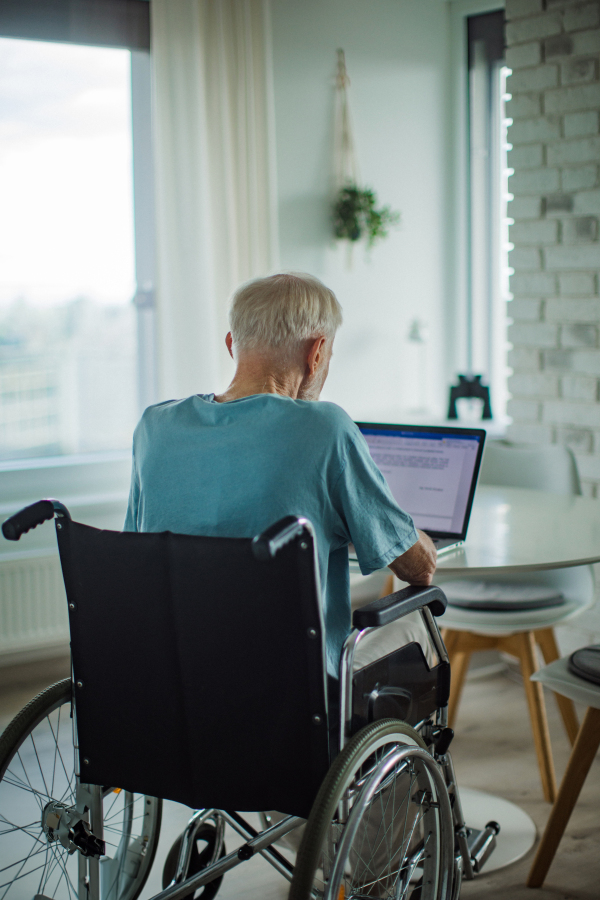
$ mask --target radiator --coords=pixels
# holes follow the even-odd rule
[[[0,561],[0,664],[25,653],[34,656],[56,649],[67,648],[69,639],[67,605],[58,555],[27,553],[16,559]]]

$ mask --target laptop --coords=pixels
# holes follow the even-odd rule
[[[483,451],[486,433],[481,429],[440,426],[412,426],[358,422],[357,424],[367,443],[373,459],[386,479],[393,495],[400,506],[411,515],[417,527],[428,534],[435,544],[439,554],[449,552],[462,544],[466,537]]]

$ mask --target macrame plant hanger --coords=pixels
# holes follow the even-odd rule
[[[344,49],[337,49],[337,64],[334,129],[334,164],[335,190],[336,196],[343,187],[359,187],[359,170],[354,138],[348,93],[350,82],[346,66]],[[347,241],[347,266],[351,268],[353,251],[352,242]]]
[[[358,186],[359,182],[358,162],[357,162],[348,95],[348,89],[350,82],[346,67],[344,49],[337,49],[337,58],[335,118],[334,150],[335,184],[336,191],[347,186]]]
[[[388,206],[377,207],[377,198],[374,191],[361,185],[351,117],[348,90],[350,82],[346,67],[344,51],[340,48],[337,52],[337,70],[335,86],[334,155],[335,200],[333,204],[333,226],[336,237],[346,241],[348,267],[352,266],[352,244],[364,238],[369,249],[380,239],[386,237],[389,227],[398,223],[400,215]]]

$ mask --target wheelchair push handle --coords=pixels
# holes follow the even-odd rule
[[[253,538],[251,546],[253,555],[257,560],[266,561],[276,556],[280,549],[302,534],[306,529],[312,536],[313,532],[311,523],[306,518],[290,515],[282,518],[260,534]]]
[[[70,518],[68,511],[64,505],[58,501],[50,499],[45,499],[36,502],[24,508],[6,520],[2,525],[2,533],[7,540],[18,541],[23,534],[54,517],[57,512]]]

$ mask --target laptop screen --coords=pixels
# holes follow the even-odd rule
[[[372,457],[386,479],[393,495],[400,506],[412,516],[417,527],[436,537],[455,537],[463,541],[466,534],[485,437],[485,431],[478,429],[357,423],[367,442]]]

